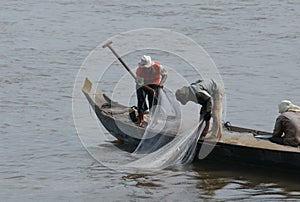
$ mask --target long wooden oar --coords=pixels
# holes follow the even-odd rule
[[[127,65],[118,54],[115,50],[111,47],[112,41],[109,41],[101,47],[105,48],[108,47],[117,58],[126,69],[135,80],[136,80],[136,77],[131,70]]]
[[[136,83],[137,81],[137,79],[135,75],[128,66],[118,54],[115,50],[111,47],[112,41],[109,41],[102,46],[104,48],[108,47],[121,63],[134,79],[135,81]],[[153,93],[154,96],[156,96],[156,94],[155,90],[146,85],[143,86],[143,87],[149,90]]]

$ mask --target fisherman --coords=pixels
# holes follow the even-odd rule
[[[203,118],[205,122],[205,127],[201,135],[201,139],[207,135],[210,125],[210,120],[213,116],[213,125],[212,129],[215,130],[211,133],[217,138],[221,138],[222,134],[221,129],[222,128],[221,124],[222,102],[224,91],[223,87],[216,83],[214,80],[210,79],[211,80],[199,80],[193,83],[189,86],[185,86],[177,90],[175,94],[177,99],[181,104],[185,105],[189,101],[202,105],[200,112],[200,122]]]
[[[273,136],[270,139],[271,142],[294,147],[298,147],[300,144],[300,107],[296,105],[294,105],[291,101],[287,100],[283,100],[278,106],[280,115],[277,117],[274,128],[273,132]]]
[[[138,63],[138,67],[136,71],[137,83],[136,89],[137,94],[138,108],[138,112],[139,126],[144,127],[145,124],[144,119],[144,114],[146,110],[148,110],[147,104],[146,102],[146,98],[147,96],[149,107],[149,109],[151,109],[153,105],[157,105],[158,99],[158,90],[159,88],[163,88],[165,81],[166,83],[167,76],[167,72],[166,70],[160,63],[152,61],[150,56],[144,55],[143,55],[140,62]]]

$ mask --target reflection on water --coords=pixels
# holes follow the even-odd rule
[[[166,197],[171,200],[182,200],[187,196],[191,202],[198,199],[229,200],[251,200],[300,199],[299,182],[298,173],[288,172],[274,168],[259,167],[247,165],[242,165],[229,163],[208,161],[201,161],[187,166],[181,167],[180,166],[154,172],[138,170],[127,170],[127,172],[118,172],[111,173],[110,169],[106,170],[100,165],[96,163],[89,168],[89,176],[93,181],[98,182],[99,177],[105,176],[109,177],[110,186],[121,186],[119,192],[125,194],[129,197],[134,197],[140,199],[146,198],[151,199],[162,200]],[[116,147],[115,153],[120,153],[120,149]],[[120,164],[124,161],[120,159]],[[174,194],[178,191],[180,193]]]
[[[232,199],[239,199],[237,200],[246,199],[277,199],[288,198],[292,197],[296,199],[300,199],[299,183],[300,178],[295,177],[299,174],[291,172],[286,172],[283,170],[276,170],[268,168],[237,165],[227,164],[229,165],[211,162],[210,162],[206,164],[204,163],[196,164],[193,169],[198,173],[197,180],[198,178],[197,188],[201,190],[205,196],[209,198]]]
[[[141,171],[129,173],[115,173],[109,177],[110,186],[119,186],[119,191],[117,195],[121,193],[137,199],[141,199],[145,198],[149,199],[164,200],[167,196],[168,200],[183,201],[188,197],[188,201],[193,201],[201,199],[220,200],[259,200],[292,199],[300,199],[299,184],[299,180],[294,173],[286,173],[283,171],[274,171],[261,168],[232,165],[228,166],[212,162],[206,163],[195,164],[182,168],[174,168],[156,172],[146,173]],[[90,167],[90,173],[91,180],[97,182],[97,178],[108,172],[99,165],[95,164]]]

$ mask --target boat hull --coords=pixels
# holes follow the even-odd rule
[[[200,162],[210,161],[249,165],[257,167],[266,166],[275,169],[293,170],[299,173],[300,169],[300,151],[288,151],[254,147],[220,142],[216,143],[202,140],[198,142],[197,151],[199,151],[205,145],[214,145],[213,150],[208,154],[206,158],[201,160],[196,155],[194,161],[195,162]],[[137,125],[129,121],[123,121],[125,120],[129,120],[128,114],[124,113],[118,116],[114,116],[112,109],[115,108],[120,111],[129,110],[129,107],[123,106],[110,100],[106,95],[101,92],[97,94],[97,97],[92,98],[90,92],[92,83],[88,79],[83,88],[83,92],[96,114],[98,118],[107,131],[120,141],[123,142],[127,151],[132,151],[136,148],[143,136],[145,129],[137,126]],[[233,131],[238,132],[249,132],[245,135],[269,135],[271,133],[226,125],[225,129],[229,132]],[[169,136],[165,139],[171,140],[173,136]]]

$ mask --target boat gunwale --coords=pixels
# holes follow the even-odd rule
[[[106,101],[100,106],[96,102],[90,95],[91,85],[92,84],[86,77],[86,81],[84,86],[82,89],[83,92],[87,98],[90,104],[93,108],[95,111],[95,106],[97,106],[103,116],[105,116],[115,122],[117,122],[115,121],[121,122],[129,127],[133,127],[138,130],[145,131],[145,128],[142,128],[137,125],[136,124],[123,121],[114,116],[106,110],[104,109],[109,109],[108,107],[106,108],[103,107],[105,103],[109,104],[110,108],[112,107],[110,103],[115,103],[113,104],[119,107],[130,108],[120,104],[117,102],[113,101],[106,95],[102,92],[101,92],[96,93],[91,95],[100,96]],[[284,150],[279,148],[277,149],[273,148],[249,146],[247,145],[241,145],[227,142],[217,141],[218,142],[207,139],[203,139],[205,140],[199,140],[198,143],[199,145],[208,144],[212,144],[216,146],[223,146],[221,145],[228,146],[237,147],[246,149],[265,150],[275,152],[300,154],[300,150],[298,151]],[[248,128],[236,127],[249,131],[256,131],[268,134],[270,133],[262,131],[249,129]],[[229,130],[224,123],[224,128],[225,128],[227,132],[235,132],[237,131],[231,130]],[[129,136],[128,134],[125,134],[129,137],[135,138],[136,139],[141,140],[141,138]],[[87,80],[90,84],[88,82],[90,88],[86,88],[86,84]],[[254,134],[250,132],[240,132],[238,133],[245,133],[252,134],[254,137]],[[237,126],[232,126],[235,127]]]

